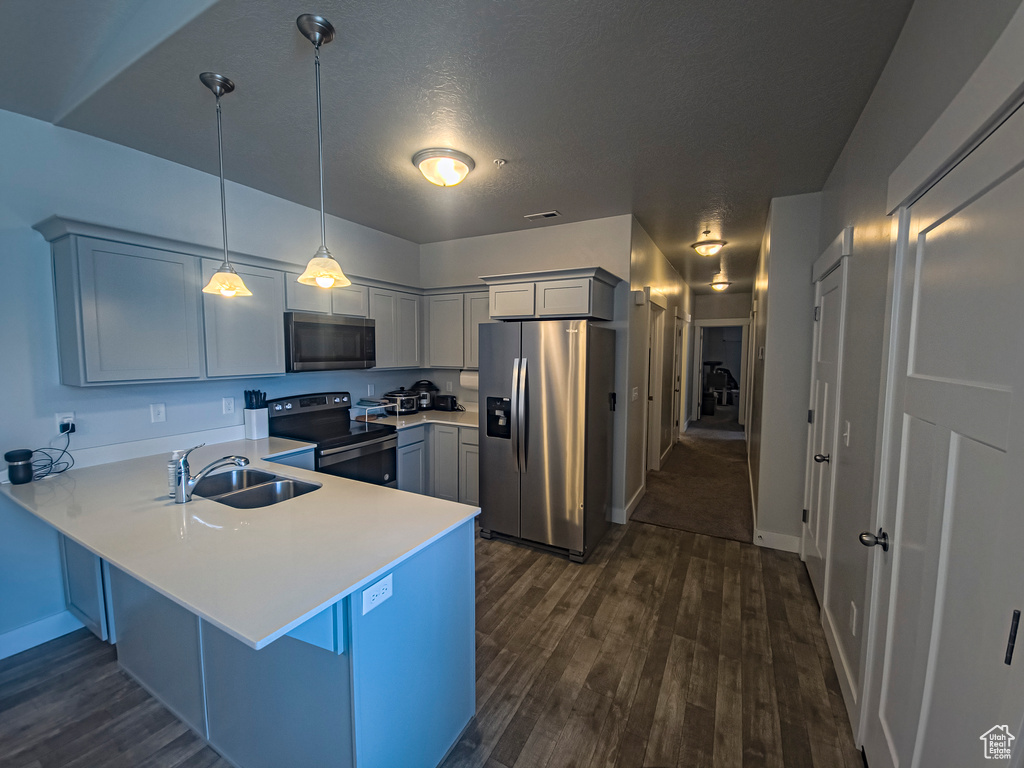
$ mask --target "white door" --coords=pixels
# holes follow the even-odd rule
[[[834,469],[839,460],[840,447],[837,438],[840,372],[846,295],[846,259],[840,259],[839,264],[816,284],[816,315],[812,364],[811,403],[812,419],[807,460],[807,519],[803,529],[803,554],[809,575],[820,605],[826,607],[828,547],[831,528],[834,485]]]
[[[684,321],[677,316],[674,320],[673,343],[672,396],[672,435],[671,440],[673,444],[678,441],[681,427],[680,421],[681,417],[680,410],[681,404],[683,367],[682,363],[683,345],[683,329]]]
[[[878,519],[890,537],[890,551],[874,546],[875,568],[864,746],[871,768],[1010,765],[984,758],[982,735],[997,726],[1019,727],[1024,709],[1024,652],[1019,647],[1009,666],[1005,662],[1012,613],[1024,606],[1024,308],[1020,298],[1024,275],[1024,109],[1012,117],[902,214],[895,277],[894,324]],[[1013,731],[1018,759],[1024,734]]]
[[[662,383],[664,344],[665,309],[650,301],[650,324],[648,390],[647,470],[659,470],[661,455],[660,444],[662,404]]]
[[[695,421],[701,419],[701,401],[704,384],[703,350],[704,346],[704,327],[699,325],[694,328],[693,380],[692,385],[693,394],[692,401],[692,413],[691,418]]]

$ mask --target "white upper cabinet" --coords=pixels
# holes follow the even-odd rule
[[[328,314],[332,312],[332,294],[331,290],[303,284],[297,282],[298,273],[285,273],[285,308],[290,311],[306,312]]]
[[[460,293],[434,295],[427,297],[428,318],[428,351],[427,364],[432,367],[444,367],[463,368],[465,352],[464,335],[465,331],[464,314],[464,295]]]
[[[276,374],[284,374],[285,368],[283,314],[285,303],[284,272],[237,264],[235,268],[253,295],[249,297],[226,298],[215,294],[203,294],[204,320],[207,366],[207,376],[212,377],[245,376]],[[219,262],[203,259],[203,280],[207,282],[217,270]]]
[[[489,297],[488,292],[467,293],[465,297],[464,368],[474,369],[479,367],[479,326],[484,323],[490,322]]]
[[[369,289],[365,286],[353,284],[348,286],[330,289],[329,293],[331,300],[331,310],[334,314],[366,318],[369,317]]]
[[[75,386],[129,382],[199,378],[202,374],[199,341],[199,268],[196,256],[74,235],[55,240],[52,247],[61,382]]]
[[[590,268],[490,276],[481,278],[489,285],[490,317],[496,319],[511,319],[584,317],[599,320],[611,320],[614,315],[614,287],[620,279],[600,267]]]
[[[419,296],[387,289],[372,288],[369,292],[369,304],[370,316],[375,322],[376,368],[417,367],[421,366],[421,327],[420,314],[421,300]]]

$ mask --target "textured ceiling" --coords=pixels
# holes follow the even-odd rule
[[[890,53],[912,0],[725,2],[718,0],[579,1],[413,0],[319,0],[317,5],[278,0],[218,0],[191,0],[179,23],[169,20],[163,41],[148,30],[152,46],[85,93],[74,72],[97,59],[93,32],[119,25],[118,34],[129,39],[153,0],[82,0],[72,3],[18,1],[3,5],[3,27],[23,30],[28,10],[75,8],[75,15],[42,50],[11,44],[0,55],[0,67],[29,77],[46,51],[57,51],[30,85],[12,76],[0,83],[0,108],[18,111],[216,174],[216,144],[212,97],[196,78],[201,71],[217,71],[235,80],[238,89],[224,100],[225,164],[229,179],[317,208],[313,48],[297,31],[293,20],[304,11],[327,16],[339,34],[322,52],[328,211],[337,215],[420,243],[530,228],[523,215],[557,208],[563,223],[632,212],[696,291],[705,292],[719,259],[699,259],[688,246],[707,228],[730,244],[721,252],[735,291],[749,290],[770,197],[820,190]],[[478,167],[463,184],[442,189],[427,183],[409,161],[415,150],[448,145],[473,155]]]

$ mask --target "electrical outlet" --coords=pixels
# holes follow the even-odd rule
[[[631,391],[631,401],[635,401],[639,399],[639,387],[633,387]]]
[[[151,423],[158,423],[166,421],[166,412],[164,403],[154,403],[150,405]]]
[[[234,397],[223,397],[222,400],[222,413],[226,415],[227,414],[233,414],[235,410],[234,405]]]
[[[453,382],[451,381],[446,381],[446,392],[450,393],[453,392]]]
[[[388,575],[371,586],[362,591],[362,614],[365,615],[386,600],[392,596],[392,573]]]
[[[375,385],[371,384],[367,384],[367,395],[372,397],[375,393]]]
[[[857,605],[851,600],[850,607],[850,628],[851,636],[856,637],[857,633]]]
[[[74,412],[59,412],[55,414],[55,420],[58,434],[62,434],[61,425],[67,423],[73,423],[75,416]]]

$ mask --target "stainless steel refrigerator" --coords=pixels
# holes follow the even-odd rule
[[[571,559],[582,563],[606,530],[611,500],[615,332],[583,319],[493,323],[480,326],[479,362],[481,535],[487,538],[497,534],[566,551]]]

